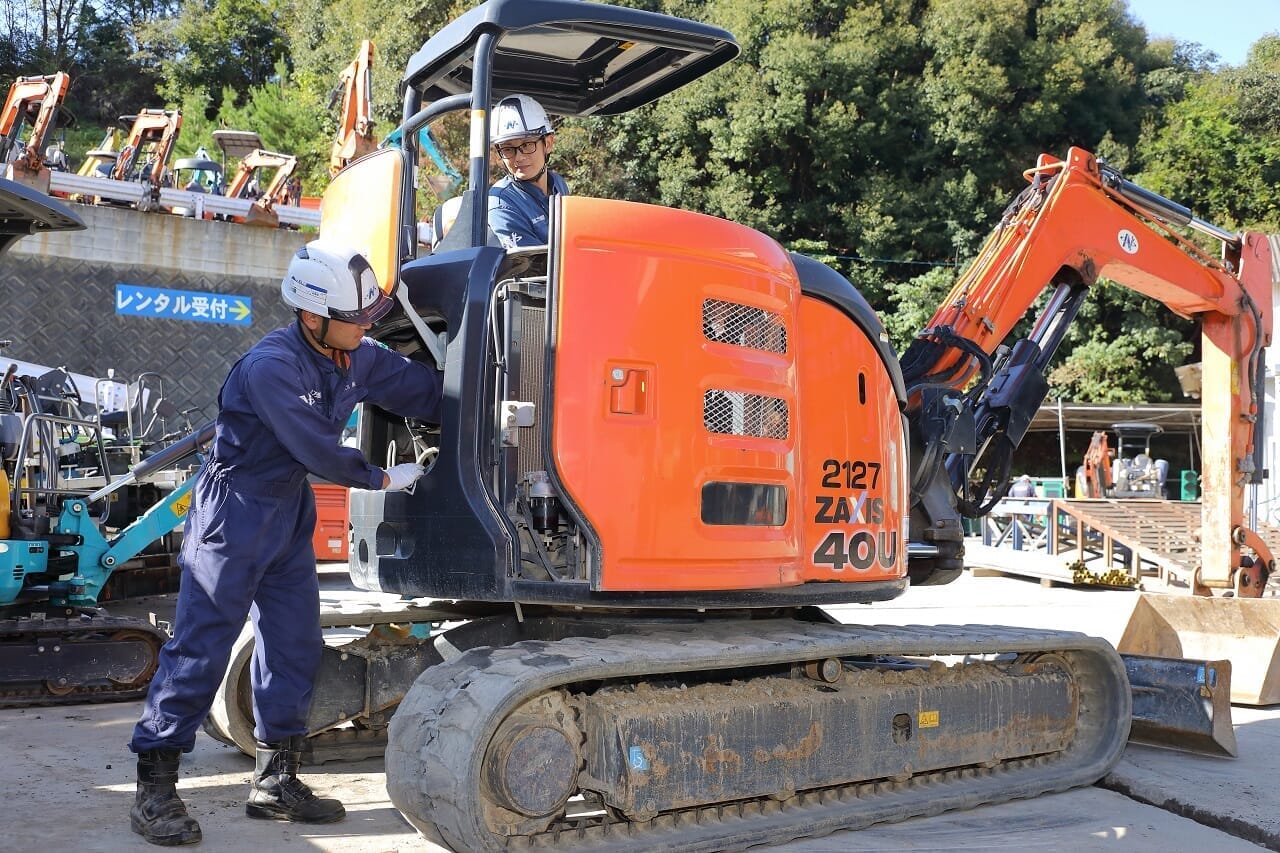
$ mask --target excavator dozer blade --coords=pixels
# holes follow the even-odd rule
[[[1280,663],[1277,659],[1277,649],[1280,644],[1280,599],[1252,599],[1143,594],[1138,599],[1118,646],[1120,653],[1200,660],[1230,660],[1232,667],[1231,703],[1259,706],[1280,704]]]
[[[1122,654],[1133,700],[1133,717],[1129,741],[1214,756],[1237,757],[1237,744],[1231,717],[1230,693],[1232,666],[1228,660],[1204,661]]]

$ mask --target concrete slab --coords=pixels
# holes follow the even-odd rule
[[[973,853],[979,851],[1071,851],[1075,853],[1169,853],[1196,850],[1230,853],[1259,850],[1257,846],[1112,792],[1093,787],[1022,801],[1002,804],[850,832],[837,833],[823,839],[811,839],[769,848],[788,853],[851,853],[877,851],[929,851],[933,853]]]
[[[1134,796],[1096,787],[776,846],[791,853],[902,850],[924,851],[1030,850],[1113,851],[1152,853],[1199,849],[1230,851],[1259,849],[1251,840],[1279,850],[1280,794],[1269,781],[1280,752],[1280,710],[1235,710],[1241,758],[1231,762],[1131,745],[1109,784]],[[10,823],[0,838],[0,850],[64,849],[108,853],[151,849],[129,830],[127,814],[132,801],[134,762],[126,747],[141,705],[133,703],[0,711],[0,741],[6,745],[3,776],[13,812],[28,818]],[[205,832],[204,850],[288,849],[324,853],[432,853],[441,849],[420,838],[390,805],[379,760],[307,769],[306,778],[319,792],[341,798],[348,807],[347,821],[323,827],[246,819],[242,805],[252,768],[251,759],[201,734],[183,766],[180,790]],[[1075,629],[1117,640],[1133,604],[1133,593],[1110,590],[1045,589],[1033,580],[965,577],[947,587],[915,589],[896,602],[835,610],[842,621],[890,624],[1003,624]],[[369,596],[349,589],[340,566],[320,567],[325,603],[340,606]],[[130,604],[167,619],[168,596]]]
[[[0,711],[0,739],[8,747],[3,774],[11,812],[29,818],[10,822],[0,840],[0,850],[76,850],[85,853],[118,853],[151,849],[129,830],[127,816],[134,790],[134,762],[126,746],[141,703]],[[1254,844],[1120,794],[1096,787],[790,843],[771,848],[790,853],[907,850],[913,851],[1070,850],[1074,853],[1158,853],[1202,849],[1223,853],[1259,849]],[[422,839],[400,816],[387,798],[381,763],[377,760],[309,769],[305,777],[320,793],[340,798],[347,805],[348,819],[338,824],[310,826],[246,819],[242,806],[253,764],[248,757],[201,734],[194,752],[184,759],[179,790],[205,833],[202,849],[233,851],[286,849],[322,853],[437,853],[443,849]],[[1175,796],[1186,797],[1204,785],[1191,783],[1199,765],[1179,754],[1132,746],[1121,773],[1125,778],[1151,787],[1163,782]],[[1232,810],[1255,824],[1275,815],[1275,795],[1263,789],[1267,776],[1263,775]],[[1209,772],[1216,799],[1250,789],[1235,762],[1216,761]],[[1265,719],[1272,739],[1280,728],[1280,714]]]
[[[74,707],[0,711],[0,739],[6,746],[7,757],[2,772],[12,813],[25,815],[24,820],[11,822],[0,837],[0,851],[69,850],[106,853],[154,849],[129,829],[128,812],[134,798],[135,761],[127,745],[142,702]],[[200,733],[195,750],[183,759],[179,790],[192,815],[201,823],[205,840],[200,849],[226,851],[277,850],[320,851],[324,853],[379,853],[439,850],[423,840],[389,803],[380,760],[330,767],[307,776],[318,792],[340,797],[349,813],[342,823],[314,826],[248,819],[244,813],[244,802],[253,768],[253,759]]]
[[[1234,707],[1233,722],[1239,746],[1239,759],[1229,760],[1180,753],[1153,747],[1129,746],[1121,763],[1104,781],[1104,786],[1140,802],[1152,804],[1172,813],[1225,829],[1235,836],[1253,841],[1272,850],[1280,849],[1280,795],[1274,783],[1276,761],[1280,754],[1280,710]]]

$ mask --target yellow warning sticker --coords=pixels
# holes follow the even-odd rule
[[[172,510],[175,516],[180,517],[184,517],[188,512],[191,502],[191,494],[190,492],[176,500],[172,506]]]
[[[918,721],[918,725],[920,729],[938,727],[939,725],[939,711],[934,710],[932,711],[923,711],[919,713]]]

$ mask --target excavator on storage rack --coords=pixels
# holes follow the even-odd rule
[[[1270,337],[1270,260],[1265,240],[1216,230],[1226,254],[1216,261],[1168,232],[1180,209],[1129,182],[1082,149],[1041,158],[979,257],[900,360],[873,309],[844,276],[752,229],[689,211],[578,196],[552,197],[549,245],[505,251],[491,242],[486,225],[488,111],[500,96],[525,92],[560,116],[612,116],[640,106],[725,65],[740,51],[731,34],[709,25],[618,6],[559,0],[492,0],[453,21],[418,49],[405,71],[401,147],[385,147],[342,170],[325,193],[321,231],[364,249],[398,307],[371,331],[384,345],[443,370],[446,391],[439,425],[361,411],[357,437],[371,459],[429,465],[413,493],[352,491],[350,574],[358,587],[404,595],[399,613],[325,616],[325,625],[375,624],[364,639],[326,650],[309,719],[313,761],[385,739],[387,786],[395,806],[429,839],[467,852],[543,846],[628,850],[727,850],[1092,784],[1118,761],[1146,686],[1143,662],[1121,657],[1107,642],[1072,632],[975,626],[932,628],[839,624],[824,606],[893,600],[911,584],[947,583],[963,569],[962,517],[984,513],[1008,487],[1009,458],[1045,394],[1047,365],[1092,284],[1103,274],[1203,320],[1207,368],[1219,371],[1207,417],[1219,432],[1215,512],[1206,510],[1205,584],[1238,589],[1241,542],[1269,566],[1270,555],[1239,519],[1243,483],[1258,473],[1253,453],[1262,347]],[[455,110],[470,117],[470,178],[455,225],[431,255],[417,256],[414,169],[419,128]],[[206,730],[251,751],[252,713],[246,696],[252,640],[241,638]],[[1007,346],[1010,331],[1047,287],[1053,292],[1030,336]],[[1186,706],[1197,709],[1222,686],[1203,665]]]
[[[144,694],[168,633],[149,619],[105,612],[98,602],[163,590],[172,575],[172,546],[163,542],[186,515],[192,479],[176,467],[212,437],[212,425],[187,434],[149,434],[156,423],[181,413],[164,411],[159,383],[148,386],[157,396],[128,399],[120,410],[105,406],[96,387],[94,403],[84,399],[73,377],[59,369],[26,373],[11,361],[0,378],[0,706],[50,705],[135,698]],[[24,234],[84,229],[84,224],[66,205],[16,182],[0,179],[0,254]],[[146,549],[157,541],[170,549],[163,555]]]
[[[70,85],[70,77],[65,73],[60,72],[47,76],[19,77],[11,85],[0,116],[0,164],[4,164],[3,177],[26,185],[47,194],[49,190],[49,167],[44,160],[45,144],[54,128],[71,126],[73,119],[61,106]],[[24,127],[30,128],[25,140],[20,137]]]
[[[330,109],[340,100],[340,110],[337,129],[332,147],[329,168],[331,176],[336,174],[349,163],[377,149],[372,106],[371,72],[374,54],[374,44],[368,40],[363,40],[352,62],[341,72],[339,84],[331,94]]]
[[[236,172],[228,184],[225,195],[229,198],[254,198],[254,203],[242,221],[248,224],[276,227],[280,224],[278,215],[273,209],[276,204],[296,204],[298,200],[290,180],[297,167],[297,160],[294,156],[256,148],[241,159]],[[273,169],[272,177],[264,188],[257,188],[259,171]]]
[[[122,117],[122,121],[131,121],[131,125],[108,176],[112,180],[140,182],[150,188],[150,192],[139,207],[150,211],[157,203],[160,189],[170,184],[169,163],[181,129],[182,116],[179,110],[144,109],[138,115]]]

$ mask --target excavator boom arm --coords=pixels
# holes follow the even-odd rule
[[[1090,286],[1101,276],[1160,301],[1179,316],[1199,319],[1202,328],[1204,449],[1203,558],[1200,580],[1206,587],[1230,587],[1236,572],[1239,546],[1247,542],[1267,567],[1272,555],[1244,522],[1244,487],[1260,478],[1255,434],[1259,421],[1264,348],[1271,342],[1271,246],[1263,234],[1234,235],[1197,220],[1184,208],[1123,179],[1087,152],[1073,147],[1064,161],[1044,155],[1028,174],[1031,184],[1009,208],[981,251],[901,360],[913,407],[919,408],[929,392],[961,400],[973,419],[973,440],[952,447],[947,462],[953,487],[962,493],[972,469],[962,459],[995,441],[1004,452],[1004,468],[1048,390],[1046,369]],[[1055,289],[1028,338],[1018,341],[1009,352],[1001,349],[1017,323],[1047,288]],[[1223,258],[1213,259],[1172,230],[1172,225],[1189,225],[1224,241]],[[975,507],[962,496],[958,504],[964,514],[977,514],[991,506]],[[997,480],[1008,472],[995,465]]]
[[[342,72],[335,98],[341,92],[341,105],[337,129],[331,152],[330,174],[335,175],[351,161],[376,149],[372,111],[371,71],[373,62],[374,48],[372,41],[363,40],[354,59]]]
[[[110,175],[114,180],[129,180],[145,145],[152,145],[149,155],[150,166],[145,177],[154,186],[160,186],[167,171],[170,157],[181,128],[182,116],[180,111],[157,109],[145,109],[136,116]]]
[[[244,194],[254,174],[260,169],[276,169],[271,180],[255,201],[255,205],[264,211],[269,211],[278,200],[297,167],[297,158],[291,155],[257,149],[244,156],[239,164],[236,172],[226,191],[226,196],[230,198],[239,198]]]
[[[18,78],[10,87],[0,118],[0,158],[5,157],[16,142],[17,133],[23,125],[23,121],[38,104],[38,110],[31,126],[24,156],[24,166],[30,171],[38,171],[42,164],[42,153],[46,139],[68,90],[70,82],[69,76],[62,72],[47,76]]]

